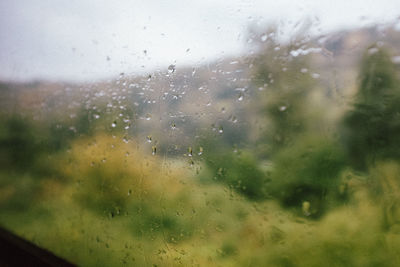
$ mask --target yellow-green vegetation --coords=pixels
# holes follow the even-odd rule
[[[120,265],[151,266],[359,266],[398,266],[400,262],[400,218],[399,214],[400,186],[398,179],[400,172],[400,164],[394,161],[378,163],[371,169],[369,177],[357,175],[348,170],[341,173],[341,178],[346,185],[349,196],[346,204],[332,209],[319,220],[311,220],[281,207],[273,200],[253,202],[237,194],[234,189],[216,184],[199,183],[191,166],[183,165],[178,161],[152,155],[140,150],[133,140],[126,144],[121,138],[100,134],[90,138],[80,138],[73,142],[69,150],[58,155],[53,160],[54,168],[58,170],[57,175],[41,179],[36,189],[40,193],[27,210],[5,209],[14,194],[24,186],[13,183],[2,187],[1,202],[2,209],[1,224],[20,235],[82,266],[116,266]]]
[[[125,89],[112,88],[101,93],[91,91],[93,103],[77,104],[43,118],[22,114],[2,115],[0,122],[0,225],[80,266],[371,266],[400,266],[400,123],[400,94],[396,68],[383,48],[374,46],[367,50],[362,61],[358,91],[347,105],[338,105],[308,72],[312,56],[286,58],[291,46],[276,51],[274,41],[268,41],[265,53],[255,60],[253,85],[262,86],[257,94],[251,95],[243,88],[238,91],[251,98],[238,117],[250,121],[235,129],[236,119],[230,118],[231,125],[204,119],[211,127],[211,135],[200,123],[185,117],[178,128],[174,121],[170,130],[161,129],[157,116],[150,117],[140,104],[133,106],[136,95],[132,93],[127,97]],[[167,143],[161,138],[154,138],[153,132],[170,137],[177,142]],[[158,126],[147,125],[149,120]]]

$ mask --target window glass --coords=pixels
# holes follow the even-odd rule
[[[398,1],[303,1],[296,3],[289,1],[133,1],[7,1],[0,2],[0,226],[72,263],[84,266],[400,266],[400,235],[400,6]]]

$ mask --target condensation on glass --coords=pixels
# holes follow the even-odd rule
[[[194,2],[191,8],[178,1],[163,3],[66,3],[62,5],[6,1],[1,4],[0,49],[0,80],[0,222],[1,226],[73,263],[85,266],[400,266],[400,22],[394,2],[387,1],[370,8],[359,10],[347,2],[333,9],[317,1],[299,5],[251,1],[235,1],[228,6],[222,2]]]

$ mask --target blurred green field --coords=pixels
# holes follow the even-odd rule
[[[349,170],[343,170],[340,178],[346,185],[348,196],[345,204],[331,208],[321,219],[311,220],[302,215],[280,206],[275,199],[253,202],[231,188],[220,185],[201,182],[193,167],[184,163],[185,168],[177,167],[181,163],[157,156],[153,157],[139,150],[131,143],[126,144],[118,138],[102,134],[74,141],[70,149],[52,158],[53,174],[39,178],[25,174],[19,178],[18,183],[6,179],[16,179],[6,171],[2,171],[1,202],[1,224],[21,236],[81,266],[180,266],[391,266],[398,266],[400,262],[400,201],[400,186],[398,179],[400,172],[400,164],[395,162],[380,162],[371,170],[370,175],[359,175]],[[30,184],[37,184],[33,189]]]
[[[82,89],[48,92],[8,88],[4,94],[15,95],[17,111],[1,110],[0,120],[0,225],[22,237],[80,266],[363,266],[400,266],[400,87],[398,67],[391,61],[390,50],[375,44],[367,48],[360,63],[358,84],[354,94],[347,98],[336,92],[336,96],[307,72],[312,66],[312,57],[284,57],[293,46],[278,48],[274,40],[268,39],[262,52],[254,57],[254,69],[245,74],[252,77],[251,86],[262,88],[255,93],[243,88],[214,92],[215,108],[221,114],[232,108],[231,116],[203,113],[204,106],[191,104],[205,88],[193,90],[187,104],[183,101],[175,106],[167,99],[149,111],[148,105],[156,90],[134,86],[141,94],[136,94],[127,81],[115,83],[122,87],[107,84]],[[137,102],[142,95],[145,100],[140,106]],[[157,82],[145,77],[145,83]],[[158,82],[165,83],[164,76]]]

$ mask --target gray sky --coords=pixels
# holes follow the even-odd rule
[[[228,55],[243,53],[246,49],[246,31],[251,24],[264,25],[275,21],[289,35],[296,24],[307,18],[313,23],[313,31],[322,33],[341,28],[370,25],[376,23],[389,23],[396,20],[400,30],[400,0],[310,0],[306,1],[274,0],[201,0],[197,1],[181,0],[156,1],[152,0],[117,0],[113,1],[93,0],[1,0],[0,5],[0,80],[20,80],[41,79],[79,81],[90,81],[95,79],[112,77],[121,72],[130,73],[138,73],[151,72],[158,68],[164,70],[170,63],[179,66],[201,64]]]

